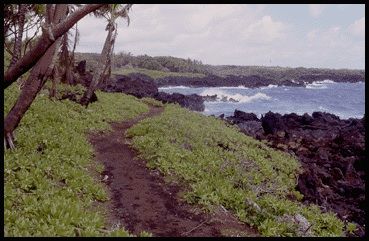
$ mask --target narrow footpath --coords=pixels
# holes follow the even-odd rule
[[[131,233],[138,234],[142,231],[146,231],[151,233],[155,236],[173,237],[188,236],[209,236],[213,237],[226,236],[259,236],[255,230],[237,220],[234,216],[221,206],[211,214],[205,213],[179,199],[177,195],[182,189],[177,185],[166,184],[162,175],[157,170],[151,170],[146,167],[146,161],[141,159],[137,158],[137,152],[129,146],[130,139],[125,137],[125,131],[141,120],[158,115],[163,111],[163,107],[155,107],[151,106],[149,112],[143,114],[131,120],[123,122],[112,123],[112,131],[108,132],[90,133],[89,140],[94,148],[96,160],[104,164],[105,169],[102,174],[102,178],[109,190],[111,199],[107,205],[110,211],[109,216],[109,221],[110,225],[119,225],[123,227]]]

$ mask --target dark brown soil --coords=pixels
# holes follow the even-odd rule
[[[164,109],[157,107],[151,107],[149,112],[129,121],[117,123],[112,123],[113,132],[102,132],[90,134],[89,139],[93,146],[95,151],[95,158],[104,164],[105,170],[102,174],[102,180],[105,176],[105,181],[107,185],[111,196],[111,201],[107,204],[110,210],[109,221],[111,225],[115,225],[119,224],[129,231],[134,234],[138,234],[142,231],[146,231],[151,233],[156,236],[260,236],[255,230],[240,222],[230,213],[221,206],[217,208],[211,214],[203,212],[200,209],[190,205],[179,199],[178,194],[182,189],[177,185],[165,183],[163,177],[158,171],[147,169],[145,161],[137,158],[137,153],[129,147],[129,139],[125,137],[126,130],[139,121],[143,119],[157,115],[161,113]]]

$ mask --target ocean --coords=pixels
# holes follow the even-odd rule
[[[205,109],[202,113],[206,115],[213,115],[218,116],[223,113],[227,116],[233,115],[235,109],[254,113],[259,117],[269,111],[285,114],[294,112],[301,115],[305,113],[311,114],[316,111],[326,112],[334,114],[340,117],[340,119],[357,118],[362,118],[365,112],[365,82],[349,83],[340,83],[329,80],[323,81],[317,81],[306,85],[306,87],[295,87],[270,85],[265,87],[255,88],[247,88],[243,86],[233,87],[199,87],[195,88],[182,86],[159,87],[159,91],[168,92],[166,93],[197,94],[203,96],[210,95],[217,95],[218,99],[215,101],[205,101]]]

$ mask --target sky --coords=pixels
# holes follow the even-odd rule
[[[365,4],[336,4],[328,5],[306,4],[268,4],[264,5],[248,4],[134,4],[130,11],[130,25],[123,19],[118,20],[118,34],[115,46],[115,53],[122,52],[129,52],[134,55],[171,56],[201,60],[204,64],[221,65],[250,65],[296,67],[338,68],[359,69],[365,69]],[[98,19],[92,16],[87,16],[78,23],[80,34],[80,40],[76,51],[100,53],[107,34],[104,30],[106,25],[106,19]]]

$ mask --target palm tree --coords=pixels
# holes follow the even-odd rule
[[[58,24],[52,25],[44,25],[43,33],[33,48],[29,51],[12,66],[8,68],[4,76],[4,90],[13,83],[22,75],[34,66],[46,52],[51,45],[61,36],[66,32],[77,22],[82,18],[88,14],[105,5],[103,4],[87,4],[81,7]]]
[[[108,33],[101,53],[99,64],[97,69],[97,73],[94,75],[92,80],[88,88],[79,102],[87,107],[96,88],[108,78],[110,77],[111,67],[111,61],[114,44],[117,36],[117,25],[116,21],[119,17],[126,18],[129,26],[130,21],[128,13],[133,4],[120,5],[122,4],[111,4],[101,8],[97,11],[94,12],[95,16],[100,17],[104,17],[108,22],[105,30],[109,32]]]
[[[22,118],[32,103],[38,93],[45,83],[52,70],[50,63],[53,63],[60,45],[61,36],[79,20],[90,12],[97,9],[101,5],[94,5],[92,8],[91,5],[87,5],[78,10],[66,18],[67,12],[67,4],[48,4],[45,16],[46,26],[49,26],[49,33],[44,33],[34,48],[31,50],[17,62],[14,66],[9,68],[4,77],[6,87],[8,86],[29,69],[32,68],[28,77],[25,82],[21,92],[16,102],[4,120],[4,146],[7,147],[14,148],[15,146],[13,142],[14,138],[13,133]],[[50,34],[55,36],[46,36]]]
[[[72,67],[74,64],[74,53],[79,37],[79,33],[78,28],[76,22],[75,29],[75,36],[73,49],[71,52],[70,47],[70,30],[63,35],[61,46],[61,51],[59,56],[59,60],[60,66],[62,70],[61,76],[61,80],[63,83],[74,84],[73,82]],[[80,4],[69,4],[68,7],[68,12],[72,13],[75,11],[76,7],[80,7]]]

